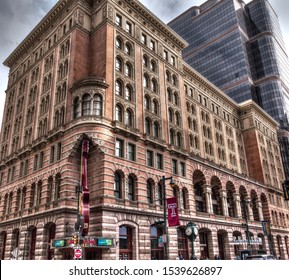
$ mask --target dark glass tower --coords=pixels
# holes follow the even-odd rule
[[[192,7],[167,24],[190,44],[182,53],[185,61],[220,88],[233,99],[239,103],[249,99],[253,99],[258,104],[268,113],[280,123],[279,139],[286,177],[289,178],[289,65],[277,15],[267,0],[254,0],[247,4],[240,0],[210,0],[197,7]]]

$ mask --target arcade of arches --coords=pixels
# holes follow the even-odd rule
[[[117,230],[118,238],[115,239],[115,246],[109,250],[104,250],[97,248],[85,248],[85,259],[115,259],[124,260],[143,259],[160,260],[164,258],[164,249],[160,242],[160,238],[163,232],[163,230],[154,224],[147,225],[146,230],[140,232],[140,226],[127,221],[125,221],[118,226]],[[19,229],[15,229],[11,234],[11,243],[7,242],[9,233],[3,231],[0,236],[2,245],[5,250],[1,252],[1,259],[7,259],[9,254],[15,246],[19,241],[20,251],[24,250],[24,255],[20,254],[18,258],[31,260],[38,259],[73,259],[73,249],[69,248],[63,249],[56,249],[51,247],[52,241],[55,237],[57,230],[57,226],[50,222],[41,229],[33,226],[29,227],[23,236],[19,236]],[[209,225],[204,223],[198,224],[199,230],[199,235],[195,242],[195,248],[196,256],[200,259],[214,259],[214,255],[219,255],[221,259],[229,260],[234,259],[239,255],[241,250],[247,249],[247,245],[243,244],[236,245],[231,242],[234,240],[241,240],[246,239],[245,233],[235,228],[227,228]],[[190,259],[191,253],[191,244],[185,236],[185,224],[178,227],[169,229],[169,235],[170,241],[168,246],[170,259],[175,259],[177,255],[181,254],[186,259]],[[284,236],[278,235],[273,237],[273,253],[283,259],[289,259],[289,235]],[[259,240],[259,244],[252,244],[250,249],[265,251],[271,250],[268,238],[264,236],[263,231],[250,231],[250,237],[254,240]],[[142,220],[142,229],[145,226]]]

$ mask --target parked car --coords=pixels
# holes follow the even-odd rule
[[[277,258],[275,256],[271,255],[259,254],[261,255],[250,255],[246,256],[245,260],[277,260]]]

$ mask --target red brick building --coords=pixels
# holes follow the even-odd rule
[[[81,147],[83,139],[90,142],[87,171],[90,196],[90,214],[89,237],[109,239],[114,242],[104,249],[100,244],[84,248],[85,259],[163,259],[164,249],[158,245],[163,229],[155,224],[163,218],[163,190],[160,184],[162,176],[174,178],[175,187],[166,187],[166,197],[177,196],[181,226],[169,228],[168,256],[174,260],[179,252],[187,259],[191,256],[191,245],[185,235],[185,227],[191,220],[199,227],[199,233],[195,242],[196,256],[213,259],[217,253],[224,259],[234,259],[247,245],[233,241],[246,239],[244,223],[248,224],[252,249],[261,249],[289,259],[289,206],[283,197],[282,185],[284,175],[276,132],[279,124],[252,102],[237,104],[190,67],[181,59],[181,50],[188,44],[136,0],[104,1],[79,0],[75,1],[60,0],[7,59],[4,63],[10,70],[1,138],[0,193],[0,231],[1,259],[9,259],[16,246],[22,253],[18,259],[66,259],[72,256],[73,246],[54,248],[53,240],[72,239],[77,218],[78,200],[75,187],[80,183]],[[271,239],[263,235],[262,220],[270,221],[272,234]]]

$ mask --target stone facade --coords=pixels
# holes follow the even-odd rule
[[[18,247],[22,253],[18,259],[70,259],[73,253],[73,248],[53,248],[53,239],[72,239],[77,215],[78,199],[76,188],[80,181],[81,145],[83,140],[89,140],[88,181],[90,196],[90,237],[113,239],[113,246],[107,249],[99,247],[85,247],[85,259],[162,259],[164,252],[158,240],[163,231],[156,222],[163,219],[163,202],[162,176],[174,178],[175,187],[166,186],[166,197],[177,196],[181,226],[168,229],[169,240],[168,245],[169,258],[174,260],[179,252],[190,259],[191,245],[183,231],[190,220],[199,227],[199,235],[195,242],[196,256],[211,259],[218,254],[224,259],[234,259],[248,244],[234,245],[233,239],[246,239],[244,223],[248,223],[250,238],[260,240],[260,244],[250,244],[251,249],[261,249],[289,259],[289,204],[283,200],[282,185],[284,177],[277,137],[278,124],[253,102],[237,104],[186,64],[181,57],[181,51],[187,44],[137,1],[69,1],[61,0],[4,62],[10,69],[1,139],[0,189],[1,193],[0,207],[1,259],[9,259],[13,250]],[[272,233],[271,240],[264,236],[261,221],[270,221]]]

